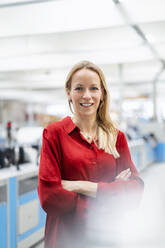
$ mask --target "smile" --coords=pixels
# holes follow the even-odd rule
[[[87,104],[83,103],[85,104],[81,103],[79,104],[84,107],[89,107],[93,105],[93,103]]]

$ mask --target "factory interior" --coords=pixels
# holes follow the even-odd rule
[[[49,123],[58,121],[72,114],[69,108],[67,96],[65,90],[65,81],[68,73],[73,65],[82,60],[88,60],[96,64],[103,70],[110,95],[110,115],[119,130],[123,131],[126,136],[132,159],[144,183],[144,195],[137,213],[132,212],[125,224],[127,229],[123,232],[123,242],[120,248],[165,248],[165,212],[165,121],[165,0],[43,0],[0,0],[0,6],[0,248],[43,248],[46,214],[40,205],[37,190],[39,165],[43,130]],[[100,246],[96,244],[92,248],[106,248],[110,245]]]

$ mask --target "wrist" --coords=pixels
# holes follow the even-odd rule
[[[89,182],[89,180],[85,185],[84,189],[83,187],[83,192],[82,193],[88,196],[92,197],[96,197],[98,184],[93,182]]]

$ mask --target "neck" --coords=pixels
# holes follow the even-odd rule
[[[74,118],[74,120],[77,125],[80,129],[81,131],[89,134],[94,134],[92,133],[96,132],[97,124],[96,120],[96,116],[92,117],[91,116],[87,117],[89,116],[85,117],[83,115],[83,117],[75,115]]]

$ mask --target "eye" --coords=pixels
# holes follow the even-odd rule
[[[99,90],[99,88],[94,86],[90,89],[95,90]]]
[[[76,87],[75,90],[79,91],[83,89],[82,87]]]

